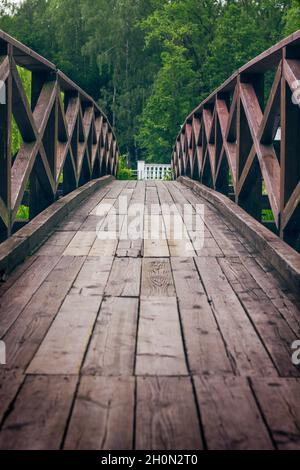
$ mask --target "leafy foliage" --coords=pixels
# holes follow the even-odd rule
[[[116,129],[121,152],[128,154],[129,165],[133,166],[138,157],[153,162],[169,162],[172,145],[186,115],[216,87],[231,75],[234,70],[285,36],[300,27],[300,0],[25,0],[17,5],[9,0],[2,0],[0,6],[0,27],[53,62],[97,100]],[[20,137],[14,124],[13,149],[17,149]]]
[[[123,156],[120,156],[118,165],[117,178],[117,179],[122,180],[131,180],[135,179],[133,173],[133,172],[127,165],[127,155]]]
[[[300,28],[300,0],[292,0],[292,4],[290,9],[287,11],[285,19],[286,21],[285,30],[285,34],[290,34],[294,32]]]

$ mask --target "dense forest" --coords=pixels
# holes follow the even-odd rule
[[[97,100],[115,127],[122,153],[127,153],[132,166],[138,157],[151,161],[168,162],[174,140],[186,115],[193,108],[238,67],[282,38],[300,27],[300,0],[42,0],[26,0],[15,2],[8,0],[0,0],[0,28],[12,35],[53,62]]]

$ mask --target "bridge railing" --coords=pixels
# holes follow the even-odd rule
[[[55,201],[60,195],[68,193],[92,179],[109,174],[115,175],[117,170],[118,150],[116,138],[108,119],[92,98],[61,72],[56,66],[0,30],[0,236],[3,240],[19,227],[22,214],[21,208],[25,209],[25,217],[31,219]]]
[[[176,177],[188,176],[228,196],[258,220],[268,225],[282,238],[297,249],[300,250],[300,51],[300,30],[263,53],[238,70],[221,86],[216,90],[188,116],[177,138],[172,155],[172,165]]]

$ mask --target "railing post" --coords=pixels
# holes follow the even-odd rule
[[[237,131],[237,181],[238,183],[248,159],[254,143],[252,136],[252,132],[256,132],[256,129],[250,127],[243,105],[241,97],[241,87],[245,84],[252,86],[261,109],[263,113],[264,107],[264,74],[240,74],[238,78],[238,85],[239,89],[238,94]],[[252,165],[245,182],[241,191],[236,193],[236,202],[257,220],[261,222],[262,212],[262,179],[260,167],[257,157],[254,157]]]
[[[9,237],[11,233],[11,127],[12,105],[12,85],[11,68],[12,46],[9,44],[4,42],[0,42],[0,66],[2,66],[2,73],[0,77],[1,98],[0,107],[0,199],[0,241],[2,241]]]
[[[41,156],[37,155],[35,164],[29,180],[30,191],[29,204],[29,217],[32,219],[55,201],[56,195],[53,187],[51,188],[47,177],[43,179],[44,171],[43,166],[40,160]],[[56,178],[56,165],[57,143],[57,98],[49,116],[49,119],[43,137],[43,145],[52,176],[54,182]],[[48,72],[37,71],[32,73],[31,94],[31,110],[34,111],[38,103],[46,107],[46,100],[41,94],[46,83],[53,82],[57,82],[57,75],[54,71]]]
[[[295,199],[295,206],[298,197],[292,198],[293,192],[297,192],[297,184],[299,194],[300,166],[300,160],[299,156],[300,148],[300,113],[299,104],[293,101],[293,92],[300,88],[300,72],[293,85],[294,89],[292,91],[285,78],[286,61],[292,60],[293,65],[297,65],[297,70],[300,70],[300,46],[288,46],[282,49],[283,59],[283,71],[281,81],[281,139],[280,162],[280,234],[281,238],[298,250],[300,250],[300,236],[299,232],[300,218],[300,209],[299,202],[297,208],[293,207],[293,203],[288,205],[289,199]]]
[[[63,191],[64,195],[65,195],[75,190],[78,185],[77,176],[77,166],[78,144],[78,120],[77,118],[74,131],[72,135],[70,148],[72,148],[68,152],[64,167],[63,174]],[[68,114],[68,109],[71,99],[78,98],[78,94],[70,91],[64,91],[64,110],[67,118]],[[71,155],[71,151],[75,167],[75,174],[74,171]],[[71,123],[67,122],[67,126]]]

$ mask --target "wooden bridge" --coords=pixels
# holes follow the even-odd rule
[[[172,161],[177,181],[116,181],[118,150],[116,139],[107,119],[94,101],[51,64],[4,33],[0,33],[0,78],[5,86],[5,98],[0,106],[0,215],[1,223],[0,268],[3,278],[0,288],[0,345],[6,349],[5,364],[0,365],[0,449],[300,449],[300,347],[300,295],[299,214],[300,174],[299,107],[292,102],[293,84],[300,79],[300,33],[293,35],[242,68],[188,117],[175,144]],[[140,208],[140,236],[124,236],[124,228],[133,220],[133,209]],[[32,74],[30,101],[26,96],[18,67],[26,67]],[[11,150],[12,115],[23,141],[15,155]],[[182,238],[175,236],[176,228],[169,225],[168,207],[175,209],[176,221],[182,222]],[[274,80],[268,99],[263,91],[264,75],[273,69]],[[29,221],[18,219],[19,205],[29,206]],[[266,223],[261,215],[270,209],[275,219]]]

